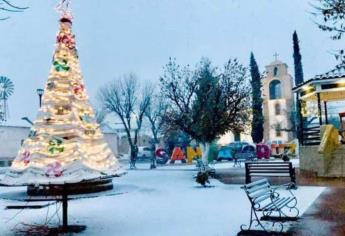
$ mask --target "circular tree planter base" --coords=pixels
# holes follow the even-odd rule
[[[49,228],[49,234],[53,235],[57,234],[66,233],[78,233],[83,232],[86,228],[86,226],[84,225],[69,225],[65,227],[64,226],[60,226],[56,228]]]
[[[66,234],[67,232],[68,236],[71,233],[80,233],[86,230],[87,227],[84,225],[72,225],[64,226],[52,227],[48,227],[45,225],[39,226],[41,225],[26,225],[23,229],[19,228],[15,231],[15,234],[22,235],[57,235]]]
[[[29,185],[28,184],[27,190],[27,194],[31,196],[47,196],[68,195],[83,194],[94,193],[113,189],[113,184],[111,178],[106,178],[104,179],[97,179],[84,181],[76,183],[54,184]]]

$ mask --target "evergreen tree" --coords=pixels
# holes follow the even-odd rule
[[[294,60],[295,78],[295,86],[299,85],[299,84],[303,83],[304,79],[303,78],[303,69],[302,65],[301,58],[299,43],[298,37],[296,31],[294,31],[293,36],[293,56]],[[301,106],[300,101],[297,101],[296,108],[296,126],[297,130],[296,131],[298,140],[302,141],[302,124],[303,120],[300,115],[301,113]]]
[[[207,59],[203,59],[201,62],[197,72],[196,71],[197,81],[198,84],[195,91],[195,98],[194,102],[192,106],[192,118],[195,121],[192,125],[192,129],[195,133],[194,138],[198,141],[202,143],[210,143],[216,138],[219,131],[227,128],[221,126],[226,123],[221,121],[221,119],[227,119],[226,113],[227,111],[225,101],[220,98],[222,98],[221,94],[222,94],[221,88],[218,84],[219,80],[217,75],[215,73],[215,69],[211,67],[211,62]],[[217,122],[214,122],[216,116],[217,118]]]
[[[293,56],[294,60],[295,78],[295,86],[299,85],[299,84],[303,83],[303,70],[300,51],[299,42],[298,37],[296,31],[294,31],[293,36]]]
[[[262,105],[261,88],[262,87],[261,80],[260,72],[253,53],[251,53],[250,60],[251,83],[252,89],[252,115],[253,113],[252,121],[252,129],[251,133],[252,139],[254,143],[258,143],[262,142],[263,138],[263,130],[264,132],[263,124],[264,120],[263,115]]]

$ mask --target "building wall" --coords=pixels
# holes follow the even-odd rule
[[[262,81],[263,108],[264,120],[264,142],[280,141],[284,143],[293,140],[293,133],[291,132],[281,131],[281,136],[277,136],[276,128],[278,123],[280,124],[282,129],[288,129],[292,128],[291,118],[294,106],[292,89],[293,85],[293,80],[292,76],[288,72],[288,68],[286,64],[276,60],[266,67],[266,75]],[[277,99],[271,99],[270,94],[270,85],[273,80],[278,80],[281,84],[281,98]],[[281,111],[279,115],[276,115],[275,110],[276,103],[280,105],[280,109]],[[275,75],[274,70],[278,71]]]
[[[230,144],[230,143],[235,141],[235,137],[233,133],[232,132],[228,132],[220,137],[217,143],[222,146]],[[246,132],[248,133],[241,133],[240,136],[240,140],[246,142],[252,143],[252,139],[250,133]]]
[[[23,140],[27,137],[30,131],[30,127],[28,127],[6,126],[0,126],[0,159],[5,160],[11,160],[16,156],[22,141]]]
[[[29,127],[7,126],[0,126],[0,161],[13,160],[17,154],[18,151],[21,145],[22,140],[24,140],[28,135],[30,131]],[[110,148],[115,155],[119,154],[118,153],[118,137],[116,133],[105,133],[104,136]]]
[[[327,157],[323,154],[319,154],[319,146],[300,146],[300,169],[302,173],[315,174],[320,177],[345,177],[345,146],[341,145],[338,149],[329,154],[328,153],[329,157]]]
[[[120,137],[122,138],[118,138],[118,153],[123,154],[129,154],[129,145],[128,140],[126,135],[124,135]],[[143,135],[139,135],[138,140],[138,146],[149,146],[151,145],[150,142],[152,138],[152,137],[148,135],[142,134]]]
[[[268,118],[265,119],[265,123],[266,121],[268,125],[268,131],[266,135],[267,136],[269,140],[275,140],[285,142],[289,140],[288,132],[281,132],[281,136],[280,137],[276,136],[275,124],[281,123],[282,127],[287,127],[291,124],[288,121],[288,117],[286,116],[289,116],[288,111],[289,110],[287,106],[286,101],[285,99],[277,99],[275,100],[271,100],[267,101],[267,103],[266,107],[268,107],[267,112],[268,110]],[[275,111],[275,106],[278,102],[279,103],[281,107],[281,114],[276,116]]]

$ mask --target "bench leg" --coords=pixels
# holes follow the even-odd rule
[[[245,183],[247,184],[251,183],[251,177],[249,173],[249,170],[248,163],[245,163]]]
[[[251,182],[251,176],[248,174],[246,174],[246,179],[245,180],[246,184],[252,183]]]
[[[267,230],[261,222],[261,220],[258,216],[255,210],[253,208],[251,209],[250,222],[248,228],[247,225],[244,224],[240,226],[240,229],[243,231],[250,231],[254,222],[258,223],[256,225],[256,226],[260,226],[261,227],[263,231],[267,232],[271,232],[268,230]],[[279,231],[282,232],[282,231],[283,230]],[[275,224],[274,222],[273,225]]]
[[[244,224],[240,226],[241,232],[244,233],[249,233],[254,232],[256,233],[265,232],[265,234],[274,235],[279,234],[283,232],[284,228],[283,222],[288,221],[292,221],[297,220],[297,217],[283,217],[284,213],[280,211],[279,212],[279,216],[277,217],[271,216],[272,212],[273,211],[268,211],[258,212],[261,213],[262,213],[262,217],[259,217],[257,212],[254,207],[254,205],[252,205],[251,210],[249,226],[248,226]],[[271,224],[271,229],[267,228],[262,222],[263,221],[269,221]],[[279,231],[276,225],[278,224],[279,226]],[[255,224],[252,230],[252,227],[255,222]]]
[[[241,225],[240,227],[242,231],[246,231],[250,230],[252,225],[255,220],[254,218],[253,220],[253,214],[254,210],[252,209],[251,208],[250,220],[248,228],[246,224]]]
[[[290,172],[291,180],[292,184],[293,183],[290,187],[290,189],[297,189],[296,177],[295,168],[292,168]]]

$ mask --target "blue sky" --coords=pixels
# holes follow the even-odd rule
[[[169,57],[176,57],[179,63],[194,65],[203,56],[209,57],[215,65],[221,66],[231,57],[238,57],[243,64],[248,64],[250,51],[253,51],[261,70],[272,61],[274,52],[279,53],[279,59],[289,64],[289,71],[293,76],[292,41],[292,33],[296,29],[299,36],[305,75],[306,79],[331,69],[337,64],[330,52],[340,47],[342,42],[333,42],[327,33],[320,31],[313,22],[314,18],[309,12],[313,10],[309,3],[314,0],[116,0],[73,0],[72,9],[74,16],[74,32],[76,36],[82,70],[91,101],[95,103],[97,90],[106,83],[125,73],[135,72],[142,81],[157,81]],[[12,14],[9,20],[0,22],[0,74],[8,77],[15,83],[15,93],[9,99],[10,120],[7,124],[26,125],[19,119],[25,115],[33,119],[36,115],[38,107],[36,88],[44,87],[50,67],[58,25],[58,14],[54,11],[57,0],[12,0],[31,7],[23,13]]]

